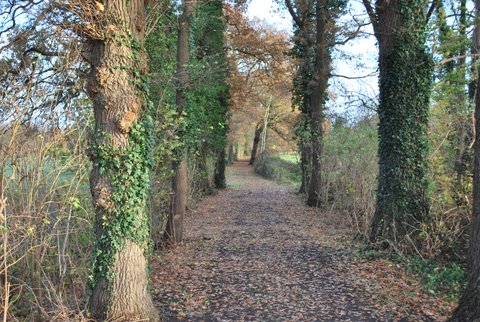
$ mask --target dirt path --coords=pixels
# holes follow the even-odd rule
[[[320,222],[318,211],[305,207],[300,199],[292,190],[256,176],[246,162],[239,162],[228,168],[228,176],[230,188],[204,200],[196,210],[190,212],[186,221],[186,238],[184,244],[164,252],[153,262],[152,291],[167,321],[383,321],[388,320],[364,301],[367,297],[356,287],[350,270],[348,257],[342,249],[335,245],[342,233]]]

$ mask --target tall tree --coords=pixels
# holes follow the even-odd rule
[[[225,20],[223,12],[223,0],[200,0],[195,32],[196,43],[196,54],[197,62],[202,66],[201,71],[202,75],[196,75],[203,80],[203,84],[198,84],[194,95],[197,96],[198,105],[203,106],[203,112],[206,123],[201,125],[203,130],[209,130],[204,134],[207,136],[199,149],[201,157],[205,160],[205,150],[210,150],[213,154],[215,161],[215,165],[213,179],[215,187],[219,189],[226,187],[226,177],[225,177],[227,134],[228,130],[227,125],[227,116],[229,101],[229,93],[227,81],[229,71],[226,56],[224,42]]]
[[[258,123],[256,127],[255,128],[253,143],[251,155],[249,163],[250,165],[254,165],[256,160],[258,148],[261,139],[261,135],[263,131],[263,123]]]
[[[379,118],[379,162],[380,168],[376,210],[371,223],[370,242],[375,243],[399,243],[406,240],[406,247],[417,247],[421,225],[428,220],[429,206],[427,169],[428,141],[427,137],[429,101],[432,81],[432,65],[431,58],[425,49],[427,19],[425,14],[428,0],[377,0],[375,10],[369,0],[362,0],[372,22],[379,47],[379,70],[380,103],[378,108]]]
[[[310,17],[313,15],[312,10],[314,4],[312,0],[302,2],[300,1],[285,0],[285,3],[294,21],[294,43],[293,54],[297,62],[297,71],[293,81],[293,103],[298,107],[301,112],[298,123],[296,127],[296,132],[298,136],[300,155],[300,162],[302,173],[302,177],[300,189],[300,193],[307,193],[311,176],[312,147],[311,140],[311,119],[310,96],[311,92],[310,85],[312,82],[313,72],[315,64],[315,47],[313,43],[314,26]]]
[[[336,20],[345,6],[345,1],[320,0],[298,1],[284,0],[286,5],[294,21],[296,31],[295,40],[295,54],[300,62],[298,69],[299,73],[296,77],[294,93],[296,102],[300,107],[303,115],[299,129],[302,170],[303,174],[301,190],[305,190],[307,194],[307,205],[317,207],[321,206],[321,192],[322,188],[321,171],[321,161],[323,145],[323,132],[322,125],[325,119],[325,104],[328,98],[327,90],[331,74],[332,50],[336,43],[337,29],[335,25]]]
[[[91,153],[93,167],[90,177],[91,192],[96,212],[95,226],[96,236],[93,272],[91,282],[93,290],[90,300],[90,310],[93,317],[98,320],[120,320],[125,321],[142,320],[159,321],[159,315],[147,290],[147,257],[149,242],[149,229],[147,206],[149,185],[150,159],[150,135],[151,119],[147,112],[145,75],[147,71],[147,64],[143,46],[144,40],[145,12],[143,0],[122,1],[118,0],[106,0],[101,3],[97,2],[93,14],[91,7],[84,5],[85,11],[92,19],[87,22],[84,33],[87,38],[87,49],[84,56],[92,66],[88,78],[88,94],[93,103],[95,122],[95,133],[93,139]]]
[[[184,148],[183,151],[176,151],[181,160],[173,162],[174,177],[172,179],[172,190],[173,190],[168,219],[165,234],[166,241],[180,243],[183,238],[183,219],[185,214],[188,192],[187,167],[187,156]],[[182,6],[183,10],[179,23],[178,29],[177,52],[177,79],[178,81],[176,93],[176,101],[178,117],[182,117],[186,106],[186,92],[189,81],[189,76],[187,66],[190,60],[190,50],[189,46],[190,30],[190,20],[193,13],[194,5],[194,1],[190,0],[183,0]]]
[[[469,249],[468,256],[467,285],[460,300],[457,308],[454,312],[451,321],[459,322],[468,321],[480,321],[480,82],[477,81],[475,101],[475,128],[473,186],[473,210]],[[474,51],[476,54],[480,53],[480,0],[476,0],[475,3],[476,18],[474,32]],[[480,78],[480,69],[477,74]]]
[[[311,123],[311,143],[312,171],[307,194],[307,205],[319,207],[321,198],[321,161],[323,146],[323,132],[322,127],[325,117],[324,113],[325,105],[325,99],[327,95],[327,90],[331,69],[331,47],[334,42],[334,31],[328,28],[328,24],[332,23],[332,18],[329,0],[317,0],[315,12],[316,19],[315,46],[315,63],[314,76],[310,99]]]

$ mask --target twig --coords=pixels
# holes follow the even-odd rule
[[[3,271],[4,277],[4,295],[3,318],[3,322],[7,322],[8,309],[9,305],[9,301],[10,285],[8,279],[8,268],[7,257],[8,251],[7,246],[8,238],[7,223],[5,210],[6,200],[4,197],[3,189],[3,185],[5,180],[5,167],[3,163],[1,170],[0,185],[0,218],[3,222],[3,226],[5,229],[3,233],[3,261],[4,273]]]
[[[356,79],[360,79],[372,77],[377,75],[377,72],[373,72],[371,73],[366,75],[358,76],[350,76],[335,74],[329,74],[333,77],[336,77],[348,79],[352,80]]]
[[[436,66],[439,67],[439,66],[447,63],[454,60],[470,57],[479,57],[480,55],[480,54],[466,54],[464,55],[456,56],[448,58],[446,58],[440,61]]]

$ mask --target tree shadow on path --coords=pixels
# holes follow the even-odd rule
[[[152,288],[155,299],[159,305],[165,321],[388,321],[392,319],[377,312],[375,308],[367,303],[365,294],[354,285],[355,276],[350,273],[349,251],[335,245],[340,233],[319,222],[320,213],[315,217],[311,216],[312,209],[304,206],[302,199],[290,189],[255,175],[252,167],[245,162],[237,162],[228,168],[229,189],[207,198],[188,214],[185,225],[185,243],[165,251],[153,261]]]

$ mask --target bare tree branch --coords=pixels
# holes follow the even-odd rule
[[[299,29],[303,29],[304,25],[302,20],[300,18],[295,11],[292,4],[290,0],[285,0],[285,3],[290,14],[292,18],[299,28]]]
[[[378,24],[377,18],[374,10],[371,4],[370,0],[362,0],[363,3],[366,9],[368,15],[373,26],[373,28],[376,34],[377,34]]]
[[[373,72],[371,73],[366,75],[360,76],[350,76],[335,74],[330,74],[331,77],[336,77],[348,79],[353,80],[358,79],[362,79],[375,76],[377,75],[377,72]]]

